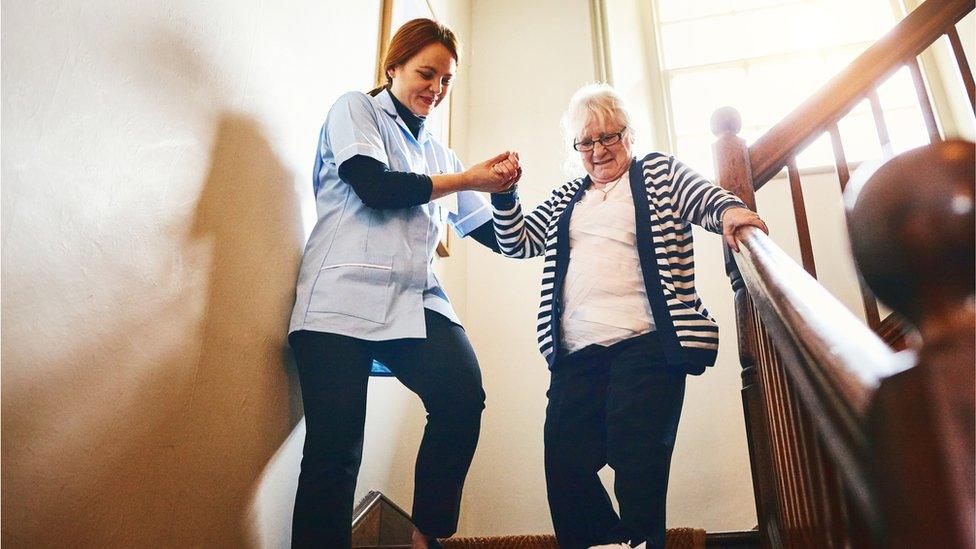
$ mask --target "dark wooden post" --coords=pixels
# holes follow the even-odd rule
[[[888,547],[971,547],[976,533],[976,368],[975,364],[976,316],[974,312],[976,231],[976,184],[973,171],[976,155],[973,143],[947,140],[899,155],[859,181],[852,181],[853,205],[847,213],[853,253],[864,278],[879,297],[918,329],[920,337],[915,365],[882,381],[867,419],[876,471],[873,478],[884,512]]]
[[[737,328],[739,356],[742,369],[742,397],[758,520],[763,544],[767,547],[781,546],[779,517],[780,503],[777,498],[775,472],[766,419],[769,415],[764,403],[762,389],[756,367],[760,349],[759,335],[756,326],[756,312],[730,250],[726,244],[724,248],[726,269],[733,289]],[[732,107],[723,107],[714,113],[711,120],[711,128],[717,140],[713,146],[716,164],[717,184],[735,194],[752,209],[756,209],[748,149],[744,140],[737,135],[741,127],[741,117]]]

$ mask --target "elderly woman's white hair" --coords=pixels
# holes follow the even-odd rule
[[[597,82],[585,85],[578,89],[571,98],[561,120],[562,131],[567,150],[565,169],[573,178],[583,172],[579,153],[573,149],[573,143],[587,122],[594,119],[601,123],[608,120],[617,123],[613,125],[629,128],[624,138],[632,144],[635,136],[629,110],[622,96],[609,84]]]

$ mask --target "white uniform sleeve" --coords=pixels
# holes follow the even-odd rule
[[[464,237],[474,230],[492,219],[492,211],[489,203],[482,193],[474,191],[461,191],[456,194],[456,211],[448,212],[448,220],[452,225],[459,236]],[[463,171],[463,167],[455,154],[454,159],[455,173]]]
[[[380,131],[376,112],[369,97],[360,92],[349,92],[340,97],[333,106],[329,113],[323,138],[331,150],[337,167],[355,155],[363,155],[377,160],[389,166],[389,162]]]

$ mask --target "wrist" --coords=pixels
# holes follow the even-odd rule
[[[721,207],[718,216],[719,222],[723,227],[725,223],[725,218],[730,211],[736,209],[745,209],[751,211],[749,208],[742,204],[733,202],[734,203],[727,204]]]
[[[475,186],[475,178],[469,169],[457,174],[458,176],[455,186],[455,191],[472,190]]]

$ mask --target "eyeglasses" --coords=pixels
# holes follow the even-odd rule
[[[605,148],[613,145],[621,141],[623,133],[625,133],[628,127],[625,127],[618,132],[604,135],[595,140],[587,139],[580,141],[574,141],[573,147],[576,151],[583,152],[588,152],[593,150],[596,142],[602,144]]]

